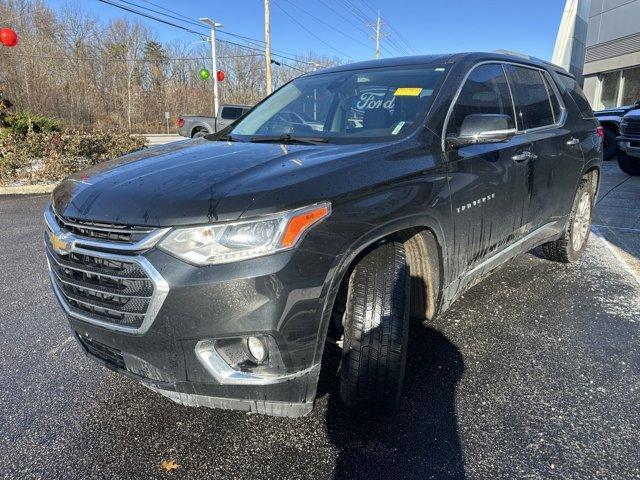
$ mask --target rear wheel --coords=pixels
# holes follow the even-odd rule
[[[201,138],[207,135],[209,133],[205,130],[203,129],[199,129],[193,133],[192,138]]]
[[[370,252],[358,263],[350,277],[344,322],[344,339],[340,386],[340,392],[344,403],[350,408],[361,409],[379,415],[390,415],[398,405],[403,382],[406,358],[409,321],[409,285],[410,277],[403,243],[387,243]]]
[[[593,215],[594,205],[594,195],[591,183],[587,178],[583,178],[578,189],[574,202],[568,224],[562,235],[558,240],[544,244],[542,247],[544,255],[550,260],[566,263],[571,263],[578,260],[586,247],[590,233],[591,223]]]
[[[621,170],[625,173],[632,176],[636,176],[640,175],[640,158],[631,157],[626,153],[621,151],[618,156],[618,163]]]

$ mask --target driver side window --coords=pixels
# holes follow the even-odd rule
[[[475,68],[468,77],[453,108],[447,127],[446,136],[452,136],[457,137],[460,133],[462,125],[466,117],[470,115],[482,114],[503,115],[507,120],[509,130],[515,128],[513,104],[506,77],[502,65],[498,64],[486,64]]]

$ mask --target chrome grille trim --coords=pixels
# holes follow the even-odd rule
[[[73,227],[81,229],[85,229],[113,233],[140,234],[147,234],[153,231],[153,228],[149,228],[131,227],[123,225],[112,225],[94,222],[84,221],[76,221],[63,218],[54,211],[53,212],[59,224],[62,224],[63,227]]]
[[[139,233],[146,233],[146,235],[138,241],[131,243],[120,241],[96,240],[90,237],[76,234],[71,231],[60,226],[58,219],[70,226],[81,225],[76,222],[70,222],[66,220],[62,220],[54,211],[50,204],[46,209],[44,215],[46,224],[51,231],[55,233],[60,233],[64,232],[68,234],[74,245],[77,245],[92,248],[105,249],[114,251],[131,252],[136,252],[151,248],[156,245],[161,238],[168,233],[171,228],[158,228],[149,230],[132,227]],[[87,226],[73,227],[75,228],[90,229],[93,227]]]
[[[99,259],[127,264],[136,272],[138,267],[145,276],[131,276],[125,268],[122,275],[117,275],[115,271],[110,273],[76,263],[71,259],[65,259],[53,250],[47,238],[45,242],[50,279],[55,295],[67,315],[77,319],[109,330],[141,335],[147,332],[155,319],[169,291],[168,283],[144,256],[138,255],[125,255],[82,248],[87,243],[78,241],[74,238],[68,254]],[[117,281],[138,282],[138,286],[146,285],[148,295],[135,295],[120,293],[110,286],[99,284],[99,277]],[[55,220],[51,209],[47,209],[45,216],[46,225],[50,232],[69,235],[67,231],[61,229]],[[80,272],[84,275],[93,277],[93,281],[84,281],[66,276],[65,270]],[[116,323],[118,315],[128,322],[130,317],[134,320],[142,318],[142,322],[137,326]],[[115,249],[114,242],[99,242],[102,248]],[[107,303],[112,300],[119,301],[115,298],[128,300],[123,306]],[[84,290],[86,295],[77,295],[77,290]],[[132,300],[135,304],[127,309],[126,305]],[[91,311],[86,311],[77,305],[84,305]],[[63,278],[57,273],[57,269],[62,269]],[[104,295],[112,299],[100,299],[100,295]],[[96,292],[96,298],[86,292]],[[76,289],[67,291],[66,285]],[[108,320],[110,315],[114,316],[112,321]],[[143,305],[148,301],[146,309]],[[127,286],[124,290],[131,288]]]
[[[149,299],[150,296],[135,295],[131,295],[97,288],[93,285],[88,283],[84,284],[80,282],[72,281],[63,278],[53,271],[54,276],[56,277],[59,282],[76,288],[86,290],[105,295],[112,295],[124,298],[135,299],[133,298],[144,299]]]

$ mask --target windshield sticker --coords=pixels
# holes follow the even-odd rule
[[[394,94],[396,96],[419,96],[423,89],[422,88],[402,87],[397,89],[396,90]]]
[[[392,133],[392,135],[397,135],[403,127],[405,125],[405,121],[400,121],[393,130]]]

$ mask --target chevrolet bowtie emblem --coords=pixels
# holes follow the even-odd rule
[[[62,233],[57,235],[53,232],[49,232],[49,237],[53,250],[60,255],[66,255],[70,253],[73,246],[73,241],[68,233]]]

